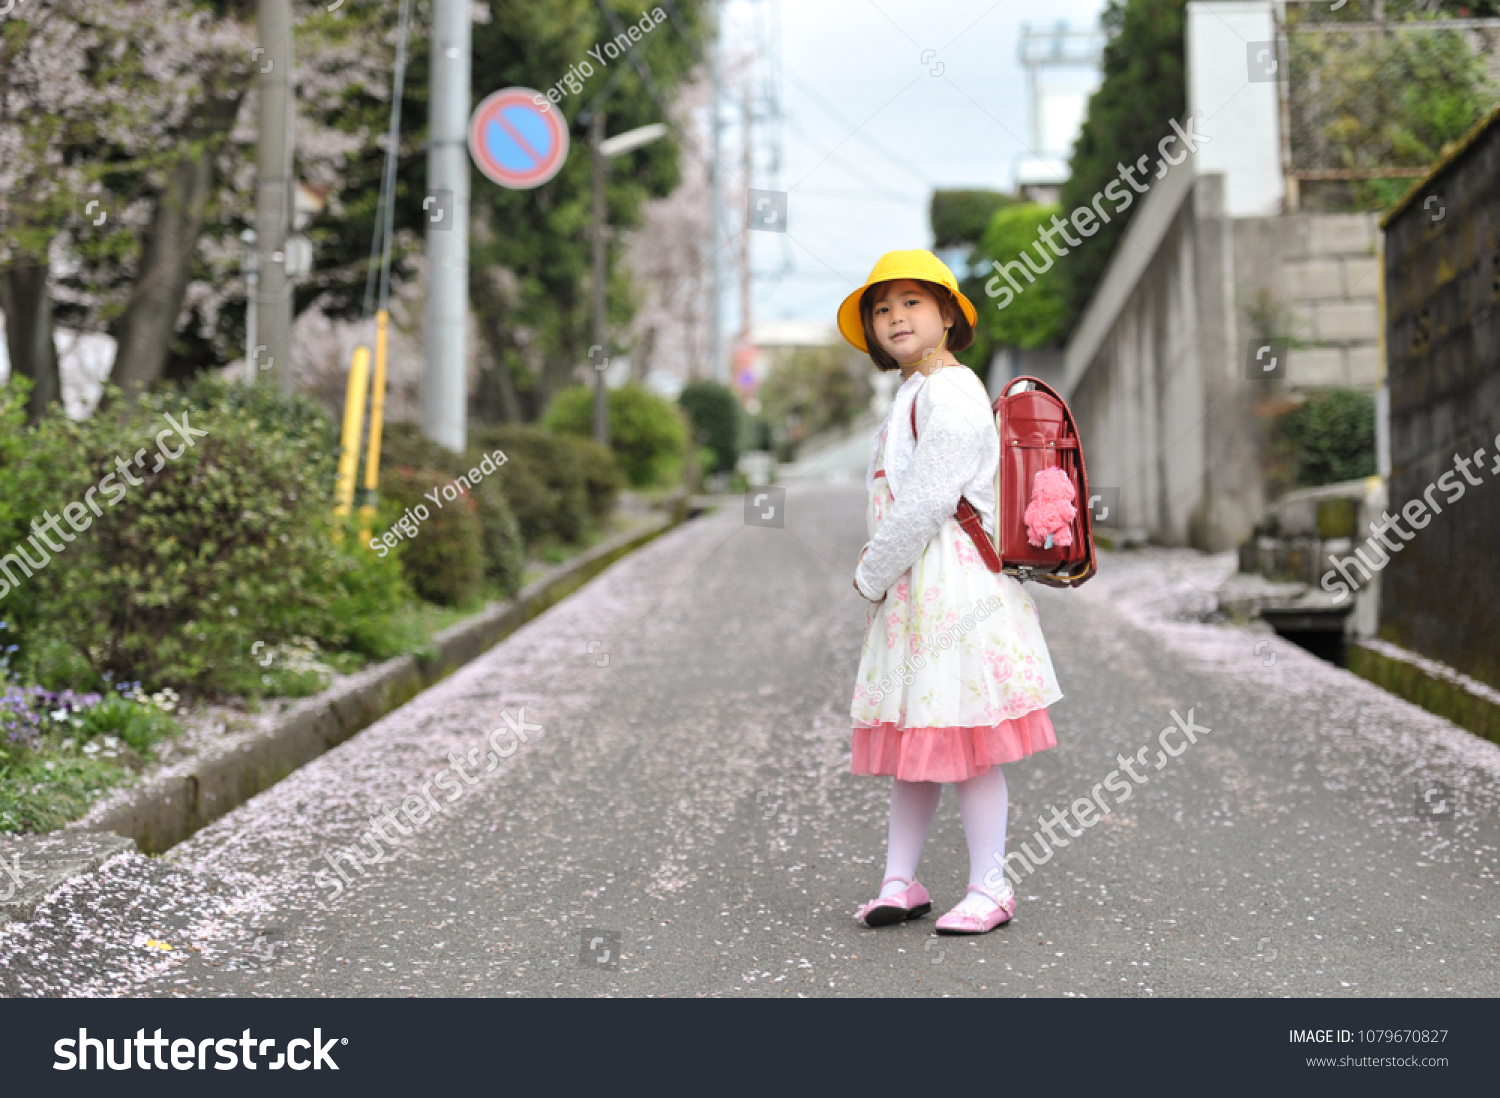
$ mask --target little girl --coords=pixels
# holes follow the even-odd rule
[[[1001,765],[1057,745],[1046,707],[1062,697],[1034,604],[1017,579],[989,571],[954,515],[961,496],[973,503],[987,532],[994,530],[999,442],[987,393],[975,374],[952,356],[972,344],[976,312],[947,266],[926,250],[889,252],[879,260],[863,287],[846,297],[837,314],[840,332],[882,370],[901,370],[904,379],[875,444],[867,479],[869,540],[860,558],[853,585],[871,604],[852,708],[854,773],[894,776],[887,861],[880,895],[859,909],[855,917],[873,928],[923,916],[933,905],[914,873],[945,782],[955,783],[970,858],[968,891],[961,902],[935,923],[939,933],[982,934],[1013,918],[1016,898],[1003,872],[1008,801]]]

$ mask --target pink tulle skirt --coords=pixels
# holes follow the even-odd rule
[[[1040,708],[994,726],[898,728],[891,721],[873,725],[856,723],[852,733],[852,770],[855,774],[892,776],[905,781],[958,782],[985,773],[992,765],[1013,762],[1058,745],[1046,708]]]

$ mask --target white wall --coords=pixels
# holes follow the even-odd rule
[[[66,329],[54,329],[54,344],[58,357],[59,379],[65,413],[73,419],[81,419],[90,415],[98,402],[112,367],[116,346],[114,339],[100,333],[82,333]],[[4,313],[0,311],[0,387],[8,383],[11,371],[6,340]]]
[[[1281,173],[1279,84],[1274,80],[1251,82],[1251,56],[1267,43],[1275,58],[1275,33],[1270,0],[1237,0],[1233,2],[1205,2],[1189,2],[1186,34],[1187,106],[1197,131],[1207,136],[1196,156],[1197,173],[1225,175],[1225,215],[1233,218],[1281,213],[1285,184]]]

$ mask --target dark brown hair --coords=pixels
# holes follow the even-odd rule
[[[933,294],[945,319],[951,316],[953,321],[943,348],[950,353],[962,352],[973,344],[974,331],[956,297],[948,287],[925,280],[911,279],[918,282]],[[887,371],[900,369],[900,365],[880,344],[873,329],[873,303],[878,291],[889,282],[874,283],[863,292],[859,304],[860,315],[869,355],[879,369]]]

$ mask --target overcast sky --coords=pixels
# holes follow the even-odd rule
[[[780,9],[782,168],[775,188],[788,192],[788,233],[752,232],[756,321],[789,318],[830,321],[841,297],[863,282],[878,256],[888,250],[931,246],[927,207],[934,188],[1012,188],[1017,160],[1031,151],[1031,115],[1026,68],[1017,57],[1022,22],[1049,29],[1064,20],[1074,29],[1096,28],[1104,0],[1050,0],[1045,6],[1020,0],[790,0],[732,0],[725,15],[726,48],[743,50],[769,34],[772,5]],[[1097,83],[1097,74],[1075,68],[1046,77],[1049,88],[1082,92]],[[769,146],[762,143],[754,187],[771,190]],[[726,292],[726,314],[733,316],[737,294]]]

